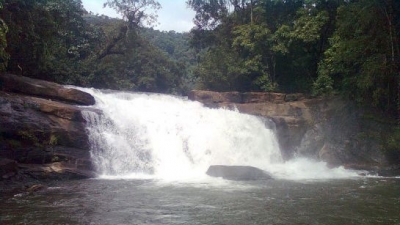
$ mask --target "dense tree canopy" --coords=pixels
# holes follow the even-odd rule
[[[182,82],[186,73],[186,67],[171,58],[141,36],[143,25],[155,22],[156,14],[148,9],[156,10],[161,6],[157,1],[152,0],[128,1],[110,0],[105,2],[105,6],[113,8],[123,16],[124,20],[109,18],[105,16],[97,16],[88,14],[83,7],[81,0],[42,0],[36,1],[14,0],[2,0],[0,4],[0,70],[62,83],[107,88],[159,92],[181,93],[184,89]]]
[[[340,6],[337,11],[338,12],[336,29],[333,35],[330,39],[330,46],[325,52],[325,57],[321,62],[319,68],[319,77],[317,85],[321,85],[320,83],[335,81],[342,92],[354,99],[360,102],[369,102],[373,105],[391,111],[396,111],[400,102],[399,97],[400,78],[399,65],[399,36],[400,32],[399,13],[400,8],[397,2],[395,6],[395,1],[362,0]]]
[[[191,32],[192,36],[191,45],[201,53],[199,64],[194,71],[199,81],[199,88],[215,90],[268,91],[301,92],[319,95],[337,92],[361,103],[400,115],[399,47],[400,27],[400,2],[393,0],[273,0],[188,0],[187,4],[196,12],[195,22],[196,26]]]
[[[157,1],[153,0],[108,0],[104,3],[104,7],[110,7],[114,9],[123,16],[123,19],[127,21],[130,28],[140,27],[145,24],[150,25],[154,24],[157,20],[157,16],[156,12],[162,7]],[[150,13],[149,10],[153,10]]]
[[[122,16],[122,20],[87,13],[79,0],[0,0],[0,70],[63,83],[108,88],[158,92],[183,93],[191,88],[198,88],[222,91],[267,91],[300,92],[318,95],[340,93],[358,102],[381,109],[393,115],[400,116],[400,75],[399,71],[400,49],[400,2],[395,0],[187,0],[188,6],[196,12],[195,26],[190,33],[162,32],[143,27],[154,24],[160,4],[154,0],[104,0],[104,5],[114,9]]]

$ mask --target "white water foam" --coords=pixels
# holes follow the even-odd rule
[[[271,173],[274,177],[282,179],[319,179],[342,178],[357,176],[355,172],[349,171],[342,168],[330,169],[323,163],[299,158],[284,163],[273,129],[268,127],[269,122],[261,118],[225,109],[211,109],[204,107],[199,103],[173,96],[154,94],[115,92],[108,92],[92,89],[81,89],[91,94],[97,99],[94,108],[101,110],[101,115],[88,110],[84,115],[88,123],[88,128],[91,145],[92,157],[102,178],[108,179],[141,178],[139,179],[153,178],[165,180],[183,180],[192,181],[209,179],[205,173],[210,165],[246,165],[261,168]]]

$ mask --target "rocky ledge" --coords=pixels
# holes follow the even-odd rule
[[[387,137],[396,126],[388,121],[371,119],[371,113],[357,106],[353,103],[337,97],[325,98],[311,98],[301,94],[265,93],[252,92],[248,93],[230,92],[218,92],[194,90],[189,93],[189,99],[201,102],[206,106],[214,108],[221,107],[230,109],[234,108],[241,112],[267,118],[274,122],[278,141],[285,159],[289,159],[295,156],[304,156],[327,162],[331,167],[343,166],[349,168],[373,171],[386,175],[398,175],[399,171],[400,157],[389,153],[384,147],[385,134]]]
[[[90,156],[88,139],[85,129],[85,121],[81,114],[81,108],[76,105],[91,105],[96,102],[91,95],[73,88],[69,88],[53,83],[10,74],[0,74],[0,181],[14,179],[21,177],[29,177],[35,179],[47,179],[84,178],[94,176]]]

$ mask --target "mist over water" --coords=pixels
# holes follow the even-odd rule
[[[92,156],[98,171],[102,178],[110,179],[131,178],[152,178],[164,180],[190,181],[210,179],[205,173],[210,165],[245,165],[257,167],[271,173],[275,178],[292,180],[305,179],[321,179],[346,178],[358,176],[356,172],[341,168],[329,169],[325,163],[303,158],[296,158],[285,162],[282,158],[281,153],[271,122],[265,119],[225,109],[212,109],[204,107],[199,103],[174,96],[155,94],[116,92],[108,92],[92,89],[82,89],[96,97],[96,104],[94,108],[101,110],[101,116],[89,110],[83,113],[88,123],[88,128]]]

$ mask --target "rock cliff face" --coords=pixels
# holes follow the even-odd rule
[[[371,133],[378,134],[387,130],[389,125],[365,119],[366,113],[352,103],[344,101],[339,98],[322,99],[318,98],[308,98],[301,94],[261,93],[215,92],[194,90],[189,95],[189,99],[201,102],[207,107],[217,107],[236,108],[241,112],[271,119],[275,123],[277,136],[283,155],[287,160],[295,156],[306,156],[327,162],[331,167],[342,166],[358,169],[374,170],[378,171],[390,167],[389,163],[378,138]]]
[[[81,114],[81,110],[77,105],[93,105],[95,101],[91,95],[72,88],[66,88],[57,84],[9,74],[0,74],[0,158],[4,164],[0,179],[5,179],[17,173],[21,173],[36,178],[51,178],[88,177],[93,176],[88,140],[85,129],[85,122]],[[18,165],[17,170],[9,165]],[[16,162],[14,164],[10,160]]]

